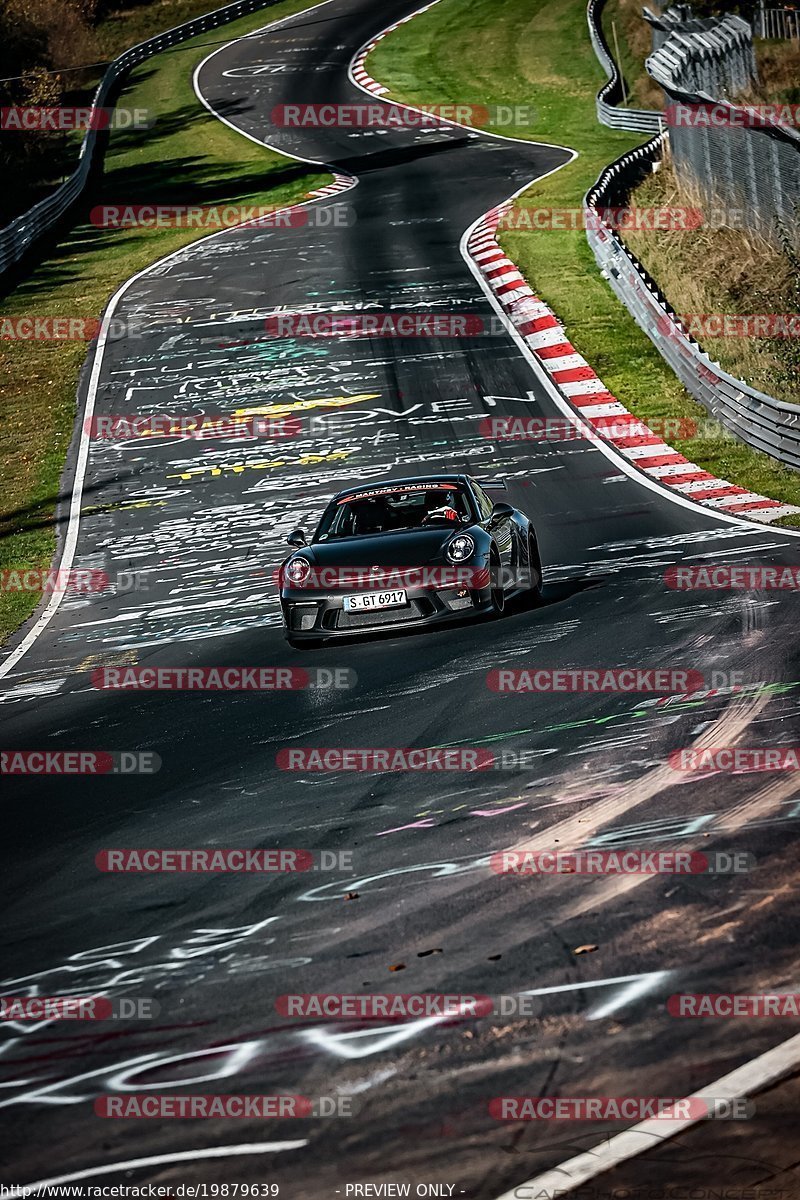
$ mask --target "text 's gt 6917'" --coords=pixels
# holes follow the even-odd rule
[[[433,475],[374,483],[340,492],[330,501],[309,543],[302,528],[294,530],[287,540],[295,549],[280,568],[281,605],[289,643],[314,642],[359,632],[435,625],[478,613],[500,616],[509,597],[522,594],[533,604],[541,597],[541,564],[536,535],[528,517],[507,503],[493,503],[479,482],[467,475]]]

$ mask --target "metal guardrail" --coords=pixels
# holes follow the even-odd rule
[[[87,189],[94,169],[102,159],[102,143],[98,137],[99,130],[90,128],[83,139],[77,166],[67,181],[49,195],[0,230],[0,276],[21,260],[33,245],[56,227]],[[271,6],[279,0],[236,0],[231,4],[184,23],[128,49],[109,65],[95,92],[92,103],[94,108],[101,108],[114,103],[128,74],[143,61],[198,34],[207,32],[238,18]]]
[[[587,17],[590,39],[597,58],[608,76],[608,80],[597,93],[596,104],[598,122],[607,127],[635,132],[654,134],[659,132],[663,125],[663,115],[657,111],[618,107],[624,96],[622,83],[617,66],[611,54],[603,33],[600,14],[605,0],[589,0],[587,7]]]
[[[774,9],[758,8],[754,14],[755,32],[760,38],[772,38],[781,40],[800,39],[800,11],[793,8],[782,8]]]
[[[668,84],[690,91],[703,90],[718,96],[741,93],[758,80],[757,66],[751,26],[740,17],[728,14],[722,17],[703,19],[685,17],[683,6],[674,6],[657,17],[644,8],[643,17],[652,27],[654,44],[658,33],[665,35],[646,62],[646,70],[658,82],[666,80]]]
[[[692,29],[674,33],[646,60],[647,71],[665,91],[672,117],[668,120],[670,152],[677,176],[703,195],[709,204],[740,212],[738,219],[768,239],[786,238],[800,243],[800,134],[771,114],[768,109],[733,103],[719,96],[744,90],[756,75],[750,26],[739,18],[729,16],[719,20],[716,35]]]
[[[675,77],[692,78],[692,89],[701,88],[715,95],[733,95],[746,91],[758,78],[751,26],[743,19],[732,14],[711,18],[695,18],[686,5],[676,5],[655,16],[644,7],[642,15],[652,28],[653,53],[646,63],[647,72],[658,81],[660,69]]]
[[[794,468],[800,470],[800,406],[780,401],[731,376],[707,355],[681,325],[675,313],[648,274],[611,227],[603,221],[598,209],[620,206],[661,157],[665,132],[642,146],[626,154],[606,168],[583,202],[588,241],[603,274],[616,294],[687,389],[734,437]]]

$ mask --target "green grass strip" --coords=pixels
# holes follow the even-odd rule
[[[309,7],[308,0],[288,0],[191,40],[137,67],[118,104],[125,107],[149,109],[156,121],[151,129],[112,132],[102,189],[91,203],[251,204],[278,207],[304,198],[308,191],[331,182],[331,177],[258,146],[217,120],[201,106],[192,88],[193,69],[218,45]],[[0,569],[47,569],[55,551],[54,512],[60,477],[75,418],[77,379],[87,348],[84,342],[0,341],[0,466],[4,482],[0,532]],[[32,274],[0,303],[0,316],[57,316],[98,318],[111,295],[126,279],[171,252],[207,234],[208,230],[127,228],[118,230],[97,228],[87,222],[76,225]],[[40,597],[34,592],[0,591],[0,640],[4,639],[30,615]]]

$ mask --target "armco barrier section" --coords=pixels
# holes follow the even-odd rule
[[[619,207],[662,155],[664,133],[644,145],[624,155],[605,170],[584,201],[587,237],[599,266],[615,293],[650,339],[690,393],[727,429],[738,439],[796,469],[800,469],[800,406],[780,401],[755,389],[730,375],[711,359],[681,326],[675,314],[644,269],[597,210]]]
[[[82,143],[77,167],[67,181],[45,198],[0,230],[0,276],[17,263],[36,242],[54,229],[87,188],[93,169],[101,157],[98,130],[89,127]],[[148,58],[199,34],[207,32],[241,17],[274,5],[279,0],[235,0],[235,2],[164,32],[127,50],[109,65],[93,96],[93,108],[102,108],[114,102],[125,79],[132,69]]]
[[[597,93],[596,106],[598,122],[608,127],[635,132],[654,134],[660,131],[663,124],[663,114],[655,111],[617,107],[624,98],[621,78],[602,31],[600,15],[605,0],[589,0],[587,8],[587,18],[590,38],[597,58],[608,76],[608,80]]]
[[[665,65],[672,58],[671,74],[682,77],[683,84],[691,79],[691,90],[699,89],[716,96],[735,95],[746,91],[757,79],[757,68],[751,26],[740,17],[732,15],[710,18],[695,18],[684,5],[670,7],[658,17],[644,8],[643,15],[652,27],[654,55],[660,56],[663,49]]]
[[[797,130],[757,108],[717,98],[717,86],[734,91],[747,71],[747,45],[752,46],[747,25],[738,18],[728,17],[721,23],[730,55],[730,66],[722,70],[718,56],[709,52],[707,34],[674,32],[647,60],[647,70],[666,92],[670,113],[667,125],[672,159],[677,176],[701,192],[709,203],[742,213],[740,219],[754,231],[774,241],[782,237],[800,246],[800,140]]]

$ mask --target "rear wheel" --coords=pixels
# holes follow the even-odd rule
[[[527,604],[532,607],[540,602],[542,594],[542,577],[541,560],[535,536],[529,531],[527,549],[527,567],[529,575],[528,585],[525,594]]]

